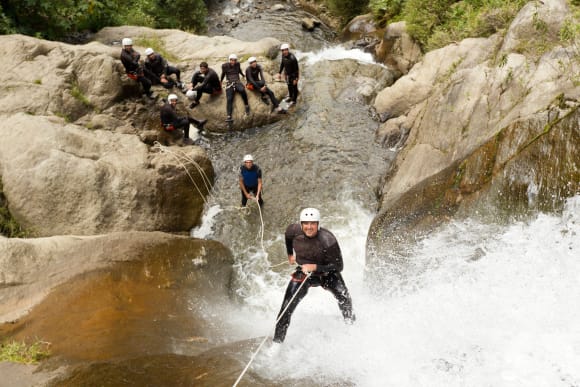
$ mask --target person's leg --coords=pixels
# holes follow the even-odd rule
[[[257,194],[257,187],[246,187],[247,192],[250,192],[254,194],[255,197]],[[258,204],[262,207],[264,202],[263,201],[262,197],[262,193],[260,193],[260,196],[258,200]]]
[[[145,94],[150,95],[151,93],[151,87],[152,85],[150,80],[144,76],[138,76],[138,82],[142,85]]]
[[[189,138],[189,130],[190,120],[186,117],[181,117],[175,122],[174,126],[179,129],[182,129],[184,132],[184,138]]]
[[[233,85],[232,87],[228,87],[226,91],[227,105],[226,109],[228,118],[231,118],[233,110],[233,102],[235,94],[235,88]]]
[[[288,84],[289,92],[292,102],[296,103],[297,102],[298,94],[298,84],[294,85],[294,81],[296,80],[296,77],[292,76],[290,77],[289,78],[289,82]]]
[[[235,87],[236,91],[241,94],[245,107],[245,113],[248,114],[250,113],[248,98],[245,88],[242,84],[238,82]]]
[[[193,117],[188,117],[189,123],[193,124],[196,127],[201,131],[206,123],[207,121],[207,119],[199,120]]]
[[[247,198],[242,190],[240,190],[242,198],[241,201],[241,206],[244,207],[247,205],[248,198],[247,200]]]
[[[279,106],[279,102],[270,88],[266,88],[266,93],[269,97],[272,103],[273,107],[273,108],[277,108]]]
[[[198,104],[203,94],[204,93],[208,94],[212,95],[210,94],[214,91],[209,87],[205,87],[197,89],[195,100]]]
[[[306,296],[310,285],[308,281],[301,287],[302,282],[297,281],[293,278],[288,284],[282,305],[278,317],[278,321],[276,325],[274,338],[273,341],[280,343],[284,341],[290,322],[292,314],[300,301]],[[296,295],[290,304],[290,301],[296,293]],[[284,312],[284,311],[288,305],[288,309]]]
[[[176,76],[177,82],[180,83],[180,76],[181,72],[178,68],[171,66],[167,66],[166,71],[166,76],[168,77],[173,74],[177,75]]]
[[[348,290],[340,273],[330,273],[323,278],[322,285],[324,289],[330,291],[338,301],[338,305],[345,321],[351,323],[355,321],[355,316],[353,312],[352,304],[352,300]]]

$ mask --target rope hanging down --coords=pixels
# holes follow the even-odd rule
[[[190,163],[195,166],[201,177],[208,195],[211,195],[211,181],[207,176],[205,172],[197,162],[192,158],[188,156],[182,152],[177,153],[172,151],[167,147],[162,145],[157,140],[154,144],[153,148],[158,150],[162,153],[166,153],[173,157],[184,170],[188,176],[198,192],[200,196],[204,201],[206,205],[208,202],[205,197],[201,190],[193,178],[184,162],[185,161]]]
[[[260,344],[257,349],[252,355],[249,361],[244,369],[235,382],[232,387],[236,387],[243,377],[249,368],[251,364],[267,340],[271,336],[265,336],[265,337]],[[311,271],[306,274],[306,277],[297,290],[284,309],[280,314],[278,318],[274,324],[277,324],[290,306],[294,299],[299,293],[303,285],[304,285],[311,275]]]

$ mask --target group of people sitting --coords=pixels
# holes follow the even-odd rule
[[[186,94],[187,98],[192,101],[188,107],[192,109],[199,105],[204,93],[211,95],[219,95],[223,93],[222,83],[225,77],[226,102],[226,122],[232,123],[233,103],[236,92],[240,94],[245,105],[245,115],[251,114],[246,89],[257,91],[261,94],[262,101],[267,104],[272,103],[272,111],[281,114],[286,113],[271,89],[266,84],[262,67],[253,56],[248,59],[248,65],[244,75],[236,54],[229,55],[228,62],[223,63],[221,67],[221,75],[219,79],[215,70],[211,69],[206,62],[201,62],[199,70],[194,73],[190,83],[186,87],[181,81],[181,71],[177,68],[169,65],[166,59],[149,47],[145,51],[146,58],[141,62],[140,53],[133,49],[133,41],[129,38],[123,38],[122,43],[121,61],[125,68],[127,76],[141,84],[145,95],[152,100],[156,98],[151,89],[152,85],[160,85],[168,89],[175,87]],[[161,109],[161,120],[164,130],[171,131],[178,129],[182,129],[184,133],[184,143],[193,143],[189,137],[189,124],[194,124],[201,132],[207,120],[200,120],[187,116],[181,117],[177,115],[176,105],[178,98],[176,94],[170,94],[165,105]],[[296,105],[298,94],[299,68],[297,59],[289,50],[289,44],[282,44],[280,48],[282,54],[282,58],[277,78],[281,80],[284,73],[289,93],[285,100],[289,107]],[[240,75],[246,78],[245,86],[240,79]],[[175,76],[174,80],[171,75]]]

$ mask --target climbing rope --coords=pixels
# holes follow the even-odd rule
[[[267,335],[262,341],[255,352],[252,355],[249,361],[238,378],[235,382],[232,387],[236,387],[241,380],[255,358],[267,340],[271,336]],[[280,314],[275,323],[277,324],[290,306],[295,297],[298,295],[303,285],[304,285],[311,275],[311,272],[306,273],[306,277],[301,284],[284,309]]]
[[[188,156],[183,152],[180,151],[179,154],[170,150],[168,147],[161,145],[157,140],[154,144],[153,149],[159,150],[162,153],[168,154],[174,158],[184,170],[188,176],[206,205],[209,204],[205,196],[201,191],[198,185],[193,178],[184,162],[185,161],[190,163],[195,166],[201,177],[208,195],[211,195],[211,182],[204,170],[201,167],[194,159]]]

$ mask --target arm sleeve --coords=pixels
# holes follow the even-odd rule
[[[328,230],[321,231],[321,232],[324,236],[323,237],[324,244],[326,245],[324,252],[325,258],[325,264],[317,265],[317,272],[341,272],[343,269],[343,261],[341,251],[338,243],[335,237]]]
[[[222,66],[222,70],[220,78],[220,82],[223,82],[223,80],[225,76],[226,72],[223,64]]]
[[[254,78],[252,75],[251,69],[249,65],[248,68],[246,70],[246,81],[254,86],[254,88],[259,89],[259,87],[256,83]]]
[[[290,255],[294,254],[293,247],[293,242],[294,238],[298,235],[297,232],[297,226],[299,231],[300,229],[300,225],[296,224],[292,224],[286,229],[285,236],[285,242],[287,254]]]

